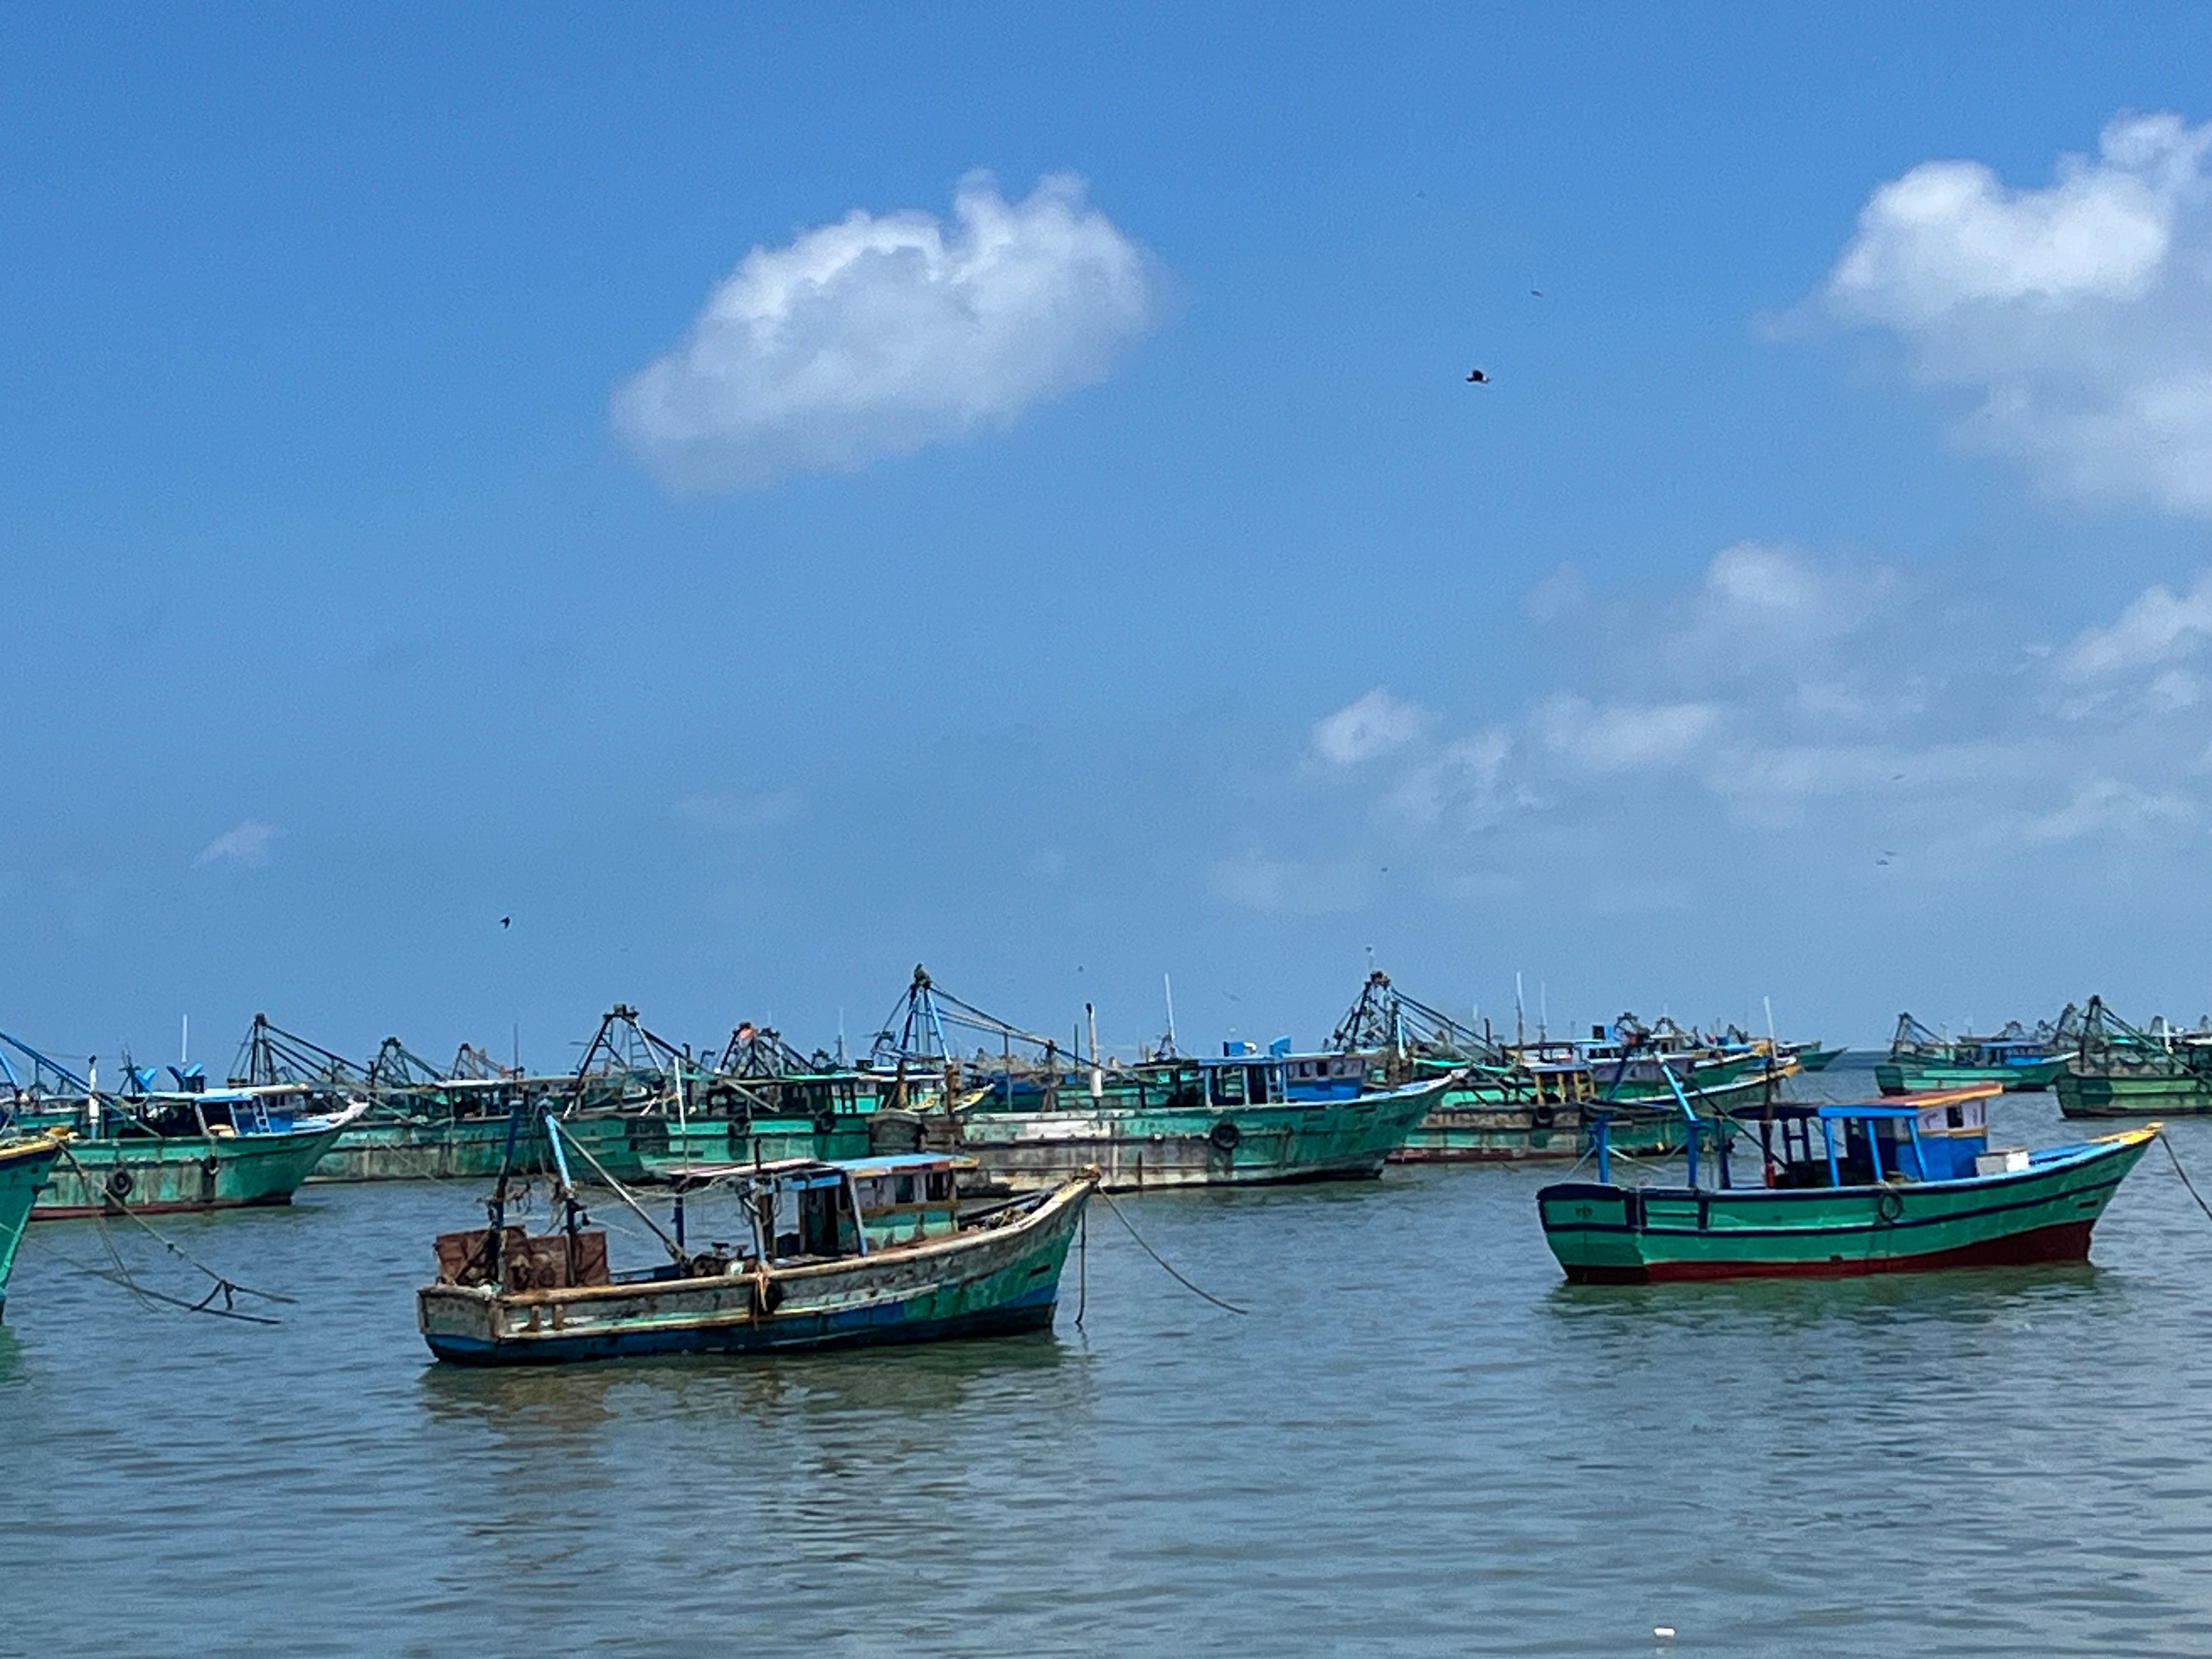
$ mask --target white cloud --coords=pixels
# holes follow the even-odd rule
[[[2058,656],[2059,672],[2070,682],[2107,680],[2136,668],[2150,668],[2195,653],[2212,634],[2212,570],[2201,571],[2188,592],[2178,596],[2164,585],[2153,586],[2131,602],[2111,626],[2087,628]]]
[[[1070,175],[1048,176],[1025,200],[1008,203],[988,175],[974,173],[957,186],[950,225],[927,212],[852,213],[775,248],[755,247],[713,294],[686,338],[620,388],[612,403],[614,425],[641,459],[672,487],[707,490],[762,486],[791,471],[848,469],[1011,422],[1030,405],[1104,378],[1124,349],[1151,329],[1159,312],[1158,282],[1146,253],[1085,200],[1082,181]]]
[[[1979,162],[1927,161],[1874,192],[1822,292],[1836,317],[1892,330],[1911,348],[1915,371],[1926,384],[1968,391],[1977,401],[1954,434],[1965,445],[2022,461],[2048,489],[2075,495],[2148,500],[2172,512],[2212,515],[2212,124],[2193,129],[2173,113],[2119,116],[2104,129],[2095,157],[2062,156],[2053,182],[2041,189],[2010,190]]]
[[[1376,687],[1340,710],[1316,721],[1311,730],[1312,750],[1321,760],[1336,767],[1354,766],[1413,744],[1422,737],[1431,721],[1428,712],[1418,705],[1395,698],[1385,688]]]
[[[273,825],[249,818],[212,840],[197,856],[193,863],[201,866],[220,862],[256,866],[267,863],[273,839],[281,832]]]
[[[793,821],[805,811],[805,798],[798,790],[786,789],[761,793],[737,791],[699,793],[679,799],[672,809],[679,819],[696,828],[720,832],[734,832],[775,827]]]
[[[1713,730],[1721,711],[1704,702],[1654,705],[1616,704],[1598,706],[1578,696],[1568,695],[1551,698],[1539,712],[1537,723],[1547,745],[1590,771],[1603,773],[1668,767],[1688,760]]]

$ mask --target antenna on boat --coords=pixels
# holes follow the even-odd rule
[[[1168,1049],[1171,1054],[1176,1052],[1176,1038],[1170,976],[1164,971],[1163,981],[1166,1017],[1166,1035]]]
[[[1515,999],[1516,1047],[1525,1045],[1525,1025],[1523,1000],[1522,976],[1520,971],[1516,970],[1515,978],[1516,990]]]
[[[1097,1022],[1094,1004],[1085,1001],[1085,1013],[1088,1028],[1091,1059],[1089,1079],[1089,1090],[1094,1103],[1103,1098],[1103,1073],[1098,1062]]]
[[[180,1070],[188,1063],[189,1031],[189,1013],[181,1016],[180,1042],[179,1066]]]
[[[1547,982],[1540,977],[1540,1043],[1547,1040]]]

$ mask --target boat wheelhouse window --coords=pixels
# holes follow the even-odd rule
[[[914,1203],[915,1195],[915,1178],[911,1174],[902,1174],[896,1177],[895,1185],[894,1202],[902,1205]]]
[[[1270,1085],[1273,1081],[1270,1067],[1264,1066],[1252,1066],[1246,1068],[1248,1100],[1254,1104],[1263,1104],[1276,1097],[1279,1091],[1271,1089]]]
[[[951,1171],[933,1170],[926,1174],[925,1190],[927,1198],[933,1200],[940,1200],[952,1197],[954,1178]]]
[[[1243,1067],[1221,1066],[1210,1069],[1211,1099],[1215,1105],[1240,1105],[1245,1103],[1245,1085]]]

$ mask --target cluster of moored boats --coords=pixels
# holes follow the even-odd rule
[[[1172,1031],[1132,1059],[1100,1054],[1094,1024],[1067,1044],[1018,1028],[945,992],[921,969],[864,1055],[798,1051],[773,1030],[742,1024],[713,1052],[667,1042],[621,1005],[605,1015],[573,1071],[537,1076],[470,1048],[441,1067],[392,1039],[360,1063],[258,1018],[221,1086],[180,1062],[157,1073],[125,1060],[110,1086],[0,1034],[0,1075],[14,1088],[0,1159],[0,1285],[27,1220],[284,1203],[309,1180],[488,1179],[487,1224],[438,1237],[436,1280],[419,1292],[419,1328],[441,1358],[501,1364],[678,1352],[779,1350],[1015,1331],[1050,1322],[1065,1260],[1093,1193],[1377,1176],[1389,1163],[1555,1161],[1577,1167],[1538,1195],[1542,1231],[1570,1279],[1598,1282],[1773,1273],[1840,1274],[2084,1256],[2092,1224],[2156,1127],[2035,1152],[1989,1147],[1986,1102],[2006,1088],[2051,1085],[2027,1051],[2069,1033],[2085,1055],[2119,1039],[2181,1054],[2189,1045],[2121,1028],[2096,1001],[2045,1032],[1946,1041],[1906,1018],[1878,1078],[1885,1100],[1844,1106],[1796,1099],[1790,1083],[1840,1051],[1624,1017],[1581,1039],[1492,1034],[1411,998],[1376,971],[1321,1049],[1228,1042],[1218,1054],[1183,1054]],[[649,1229],[665,1260],[617,1271],[586,1205],[617,1206]]]

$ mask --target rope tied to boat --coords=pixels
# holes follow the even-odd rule
[[[297,1298],[241,1285],[201,1262],[135,1212],[124,1198],[107,1193],[103,1200],[158,1243],[165,1251],[212,1281],[209,1291],[198,1304],[139,1284],[116,1249],[103,1212],[93,1215],[113,1270],[88,1267],[63,1256],[58,1259],[78,1272],[120,1285],[137,1297],[166,1304],[188,1311],[264,1325],[282,1324],[278,1318],[237,1310],[234,1297],[240,1293],[274,1304],[295,1304]],[[60,1153],[90,1191],[104,1191],[64,1144]],[[219,1295],[224,1304],[220,1309],[212,1305]]]
[[[1245,1316],[1249,1310],[1225,1301],[1197,1285],[1177,1270],[1142,1237],[1109,1193],[1100,1187],[1096,1194],[1104,1200],[1140,1248],[1164,1271],[1179,1284],[1203,1300],[1233,1314]]]
[[[2212,1219],[2212,1207],[2198,1192],[2182,1165],[2165,1129],[2161,1127],[2157,1132],[2157,1138],[2165,1147],[2175,1172],[2197,1205],[2207,1216],[2208,1219]]]

